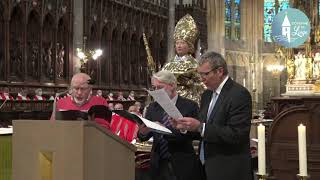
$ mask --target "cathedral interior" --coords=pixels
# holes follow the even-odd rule
[[[14,119],[49,119],[53,108],[53,101],[49,98],[67,90],[73,74],[83,72],[89,74],[94,81],[93,94],[100,90],[103,96],[122,93],[126,98],[134,90],[136,99],[146,106],[149,99],[145,89],[151,88],[147,48],[146,42],[155,64],[155,71],[161,70],[175,55],[173,34],[175,26],[179,19],[189,13],[194,19],[199,31],[199,37],[194,45],[195,49],[193,56],[197,58],[207,51],[214,51],[222,54],[228,65],[229,77],[249,90],[252,97],[253,119],[271,119],[273,122],[263,121],[267,128],[267,169],[271,178],[280,179],[295,179],[298,173],[297,126],[302,122],[309,131],[307,135],[308,167],[310,179],[320,179],[320,140],[319,136],[320,126],[320,86],[319,82],[320,74],[318,68],[320,61],[318,47],[320,43],[320,0],[0,0],[0,91],[9,93],[13,100],[1,105],[5,100],[0,100],[0,123],[4,126]],[[284,48],[273,41],[271,33],[271,25],[276,14],[288,8],[296,8],[305,13],[310,20],[311,32],[308,41],[296,48]],[[6,161],[5,152],[0,145],[0,179],[11,180],[11,162]],[[291,72],[290,62],[297,58],[302,54],[307,73],[301,77],[297,72]],[[33,100],[38,89],[41,89],[46,100],[38,101]],[[21,93],[27,94],[30,100],[16,100]],[[126,109],[135,102],[127,101],[123,103]],[[138,163],[142,170],[149,165]],[[5,139],[0,142],[4,144],[9,142]],[[109,100],[116,103],[121,100]],[[253,125],[259,124],[253,121]],[[297,69],[297,65],[292,65]]]

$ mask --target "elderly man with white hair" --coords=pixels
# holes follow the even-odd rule
[[[195,153],[192,143],[195,134],[189,132],[185,134],[180,131],[173,128],[170,124],[168,115],[157,102],[153,102],[147,107],[145,118],[155,122],[157,122],[170,129],[174,134],[168,135],[160,134],[149,129],[145,126],[140,126],[138,137],[143,141],[149,140],[153,136],[153,144],[151,152],[151,161],[152,179],[157,180],[188,180],[201,179],[201,165]],[[197,117],[199,109],[197,103],[178,95],[176,90],[177,88],[177,78],[169,71],[163,70],[154,74],[152,78],[152,86],[156,89],[164,89],[170,98],[179,110],[183,116],[188,116]]]

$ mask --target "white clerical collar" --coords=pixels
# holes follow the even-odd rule
[[[181,56],[176,55],[174,61],[184,61],[188,59],[189,55],[185,55],[180,57]]]
[[[220,94],[222,89],[229,77],[230,76],[226,76],[225,78],[219,86],[215,91],[218,95]]]

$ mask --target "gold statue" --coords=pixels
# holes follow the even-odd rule
[[[293,49],[291,48],[287,48],[289,49],[285,49],[285,57],[284,55],[285,59],[286,65],[288,77],[288,83],[291,84],[293,79],[295,78],[295,67],[293,55]]]
[[[204,89],[204,85],[201,83],[200,78],[196,71],[198,65],[196,59],[190,54],[194,53],[194,44],[198,36],[198,30],[195,22],[191,15],[187,14],[179,20],[175,28],[174,36],[175,44],[176,55],[174,59],[168,63],[163,67],[163,70],[167,70],[173,72],[176,77],[177,77],[178,85],[177,91],[179,95],[188,98],[197,102],[200,102],[200,96]]]

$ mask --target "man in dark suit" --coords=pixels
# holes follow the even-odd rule
[[[153,144],[151,152],[151,162],[152,180],[194,180],[199,179],[201,171],[200,170],[201,164],[195,153],[192,143],[193,138],[195,138],[196,133],[189,132],[185,133],[173,128],[170,124],[168,116],[163,109],[157,102],[153,102],[148,106],[145,117],[150,120],[158,122],[170,129],[174,133],[171,135],[165,135],[154,132],[144,126],[145,127],[139,127],[139,136],[140,140],[145,141],[152,137],[153,137]],[[198,115],[199,106],[195,102],[177,95],[176,89],[177,83],[175,76],[170,71],[162,70],[153,75],[152,80],[152,84],[155,89],[160,89],[164,88],[170,98],[175,104],[183,116],[194,117]]]
[[[202,94],[200,106],[199,120],[190,117],[186,117],[176,120],[172,120],[171,124],[178,129],[186,129],[189,131],[199,132],[202,137],[202,141],[200,145],[199,157],[205,168],[206,175],[208,180],[251,180],[252,178],[249,145],[249,137],[251,122],[252,111],[251,96],[247,89],[232,80],[228,75],[227,65],[224,59],[220,54],[213,52],[207,52],[199,58],[197,71],[201,77],[201,81],[207,86],[207,90]]]

